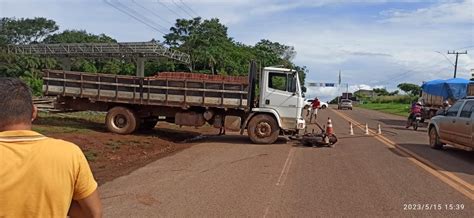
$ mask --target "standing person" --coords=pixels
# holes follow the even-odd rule
[[[102,217],[102,208],[96,184],[86,158],[78,146],[68,142],[47,137],[31,130],[32,122],[36,117],[37,111],[33,104],[30,90],[26,84],[19,79],[7,78],[0,78],[0,100],[1,104],[0,115],[0,217],[64,217],[69,216],[76,217]]]
[[[320,107],[320,102],[318,98],[316,96],[311,105],[312,109],[312,115],[310,119],[310,123],[312,122],[313,116],[316,121],[318,110]]]

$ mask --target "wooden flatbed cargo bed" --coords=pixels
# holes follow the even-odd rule
[[[92,102],[105,102],[142,105],[159,106],[188,107],[194,106],[239,109],[246,110],[250,108],[250,102],[247,100],[250,95],[248,83],[243,83],[228,81],[210,81],[194,79],[180,79],[152,77],[148,78],[107,74],[96,74],[83,72],[79,72],[55,70],[43,70],[43,91],[46,96],[55,96],[79,98],[84,98],[88,99]]]

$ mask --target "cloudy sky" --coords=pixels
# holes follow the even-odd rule
[[[453,74],[454,55],[446,55],[448,50],[468,51],[468,55],[460,55],[459,60],[458,77],[470,78],[470,69],[474,69],[474,0],[292,0],[97,0],[0,0],[0,17],[30,17],[41,16],[53,19],[60,25],[61,30],[70,29],[84,29],[95,34],[104,33],[122,41],[147,41],[153,38],[161,39],[176,18],[187,18],[198,15],[205,18],[218,17],[229,29],[229,35],[237,41],[252,45],[262,39],[276,41],[295,47],[297,54],[294,60],[297,64],[307,66],[310,72],[307,80],[311,82],[337,82],[339,69],[342,71],[342,83],[348,83],[351,91],[363,88],[384,87],[393,91],[398,83],[407,82],[419,84],[423,81],[442,78],[450,78]],[[327,101],[338,93],[337,88],[310,88],[309,95],[321,97]],[[112,6],[127,10],[128,16]],[[140,18],[142,22],[135,20],[132,16]]]

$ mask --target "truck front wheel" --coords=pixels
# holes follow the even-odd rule
[[[109,110],[106,116],[106,123],[107,129],[111,132],[119,134],[129,134],[133,132],[138,129],[139,125],[139,120],[134,112],[127,108],[118,106]]]
[[[247,131],[250,138],[253,143],[260,144],[272,144],[277,140],[280,130],[276,121],[273,117],[265,114],[261,114],[253,117],[250,121],[248,125]]]

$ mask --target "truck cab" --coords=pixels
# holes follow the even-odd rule
[[[304,100],[299,78],[298,73],[294,70],[282,68],[267,67],[262,70],[259,85],[258,107],[251,108],[253,112],[257,114],[251,118],[248,128],[248,132],[251,139],[257,143],[267,143],[276,140],[277,134],[272,132],[272,129],[278,128],[281,132],[289,134],[296,134],[300,130],[305,129],[305,121],[302,115],[302,109],[304,105]],[[274,127],[275,124],[279,127]],[[273,119],[275,123],[271,120]]]
[[[304,100],[302,93],[298,74],[296,71],[288,69],[268,67],[263,70],[262,84],[259,87],[264,87],[261,91],[260,95],[259,108],[273,110],[280,118],[281,128],[285,130],[292,129],[303,129],[305,123],[302,115],[302,111]]]

